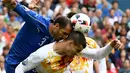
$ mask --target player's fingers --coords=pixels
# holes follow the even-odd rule
[[[122,44],[119,48],[120,50],[122,48]]]
[[[116,39],[112,41],[110,45],[114,48],[114,46],[120,41]]]
[[[113,47],[116,48],[120,48],[121,46],[120,42],[119,42]]]
[[[41,8],[37,5],[35,5],[34,8]]]
[[[40,1],[41,0],[36,0],[36,6]]]
[[[122,48],[123,48],[123,47],[122,43],[119,48],[119,49]]]
[[[120,48],[120,47],[119,45],[114,48],[118,49]]]
[[[36,5],[41,1],[39,0],[33,0],[30,2]]]
[[[118,41],[120,40],[116,39],[112,41],[115,43],[120,42]]]
[[[8,3],[12,1],[9,0],[2,0],[2,3]]]
[[[113,47],[117,49],[118,49],[119,44],[118,46],[117,44]]]
[[[115,42],[114,48],[117,48],[119,46],[118,42]]]

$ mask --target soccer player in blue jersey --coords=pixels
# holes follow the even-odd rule
[[[15,0],[3,0],[3,3],[6,4],[10,4],[16,13],[17,13],[24,19],[25,23],[24,25],[18,33],[16,38],[13,43],[8,55],[7,56],[5,61],[5,65],[6,73],[14,73],[15,71],[16,66],[22,61],[26,58],[33,52],[35,51],[42,46],[43,46],[52,42],[54,37],[55,42],[56,41],[58,41],[64,38],[66,38],[71,31],[72,29],[70,20],[66,17],[62,17],[62,16],[55,19],[55,20],[52,24],[49,19],[47,19],[33,11],[32,11],[16,2]]]

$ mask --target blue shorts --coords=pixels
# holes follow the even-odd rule
[[[12,64],[14,65],[11,64],[7,64],[9,63],[5,62],[5,67],[6,73],[15,73],[15,68],[16,68],[18,64],[14,64],[16,65]],[[38,73],[34,71],[35,70],[31,70],[27,72],[24,73]]]

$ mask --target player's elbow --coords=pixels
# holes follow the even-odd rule
[[[16,67],[15,72],[16,73],[24,73],[23,68],[21,64],[20,64]]]
[[[19,67],[16,67],[15,72],[15,73],[19,73],[20,69],[19,71]]]
[[[100,54],[99,56],[97,56],[96,60],[100,60],[104,58],[104,56],[103,58]]]
[[[96,53],[96,57],[97,55],[96,60],[100,60],[104,58],[105,57],[103,51],[102,53],[99,49]]]

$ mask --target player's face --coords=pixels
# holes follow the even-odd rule
[[[53,31],[53,33],[52,33],[55,40],[56,41],[57,41],[67,38],[69,33],[70,33],[72,29],[71,28],[69,24],[64,28],[60,28],[58,25]]]
[[[68,42],[68,45],[66,45],[66,50],[65,51],[67,56],[72,57],[78,53],[82,50],[82,46],[81,45],[77,45],[73,42]]]

